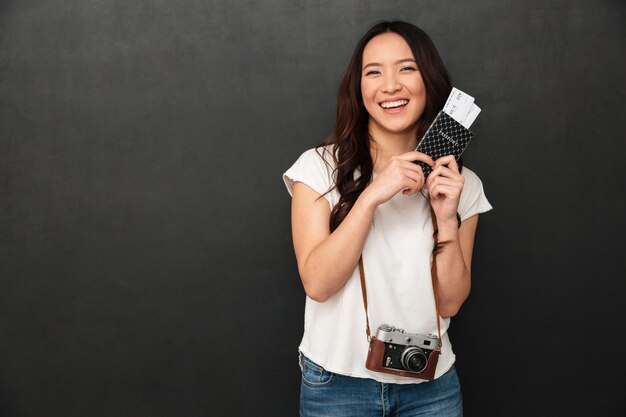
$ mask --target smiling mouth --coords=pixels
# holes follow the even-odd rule
[[[409,102],[409,100],[404,99],[400,99],[402,100],[398,100],[385,102],[378,103],[384,109],[393,109],[402,107],[406,106]]]

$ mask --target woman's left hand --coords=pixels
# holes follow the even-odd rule
[[[432,171],[428,177],[426,184],[430,197],[430,202],[439,223],[457,222],[457,212],[461,193],[464,186],[464,177],[460,174],[458,165],[453,155],[447,155],[436,160]]]

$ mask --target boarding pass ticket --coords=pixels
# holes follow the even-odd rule
[[[455,88],[453,88],[447,100],[443,110],[446,113],[468,130],[477,117],[481,110],[476,104],[474,104],[475,99],[471,96]]]

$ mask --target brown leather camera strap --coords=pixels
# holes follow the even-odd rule
[[[368,314],[367,297],[365,281],[365,275],[364,271],[363,258],[361,254],[358,262],[361,284],[362,294],[365,311],[366,323],[366,332],[368,340],[371,338],[370,327]]]
[[[361,286],[366,319],[366,331],[368,342],[371,338],[370,325],[369,323],[368,308],[366,287],[365,280],[365,273],[362,254],[358,262]],[[436,310],[439,345],[436,350],[441,350],[442,344],[440,326],[440,318],[438,302],[439,302],[437,288],[435,281],[437,276],[436,260],[436,256],[433,252],[433,256],[431,270],[433,291]],[[431,215],[433,226],[433,230],[437,231],[436,218],[434,213],[431,208]]]

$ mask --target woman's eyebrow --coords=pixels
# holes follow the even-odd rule
[[[407,58],[403,59],[396,61],[395,65],[396,65],[407,62],[411,62],[416,63],[416,60],[412,58]],[[376,66],[382,66],[382,64],[374,62],[373,63],[369,63],[363,67],[363,71],[364,70],[369,67]]]

